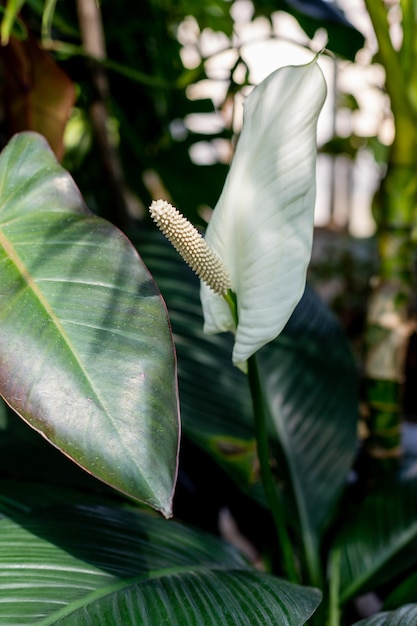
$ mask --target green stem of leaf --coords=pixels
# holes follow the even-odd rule
[[[329,589],[329,605],[327,626],[340,626],[341,611],[340,610],[340,569],[341,553],[340,549],[335,549],[332,554],[330,563],[331,571]]]
[[[300,582],[295,563],[293,547],[288,534],[282,502],[271,470],[269,445],[265,403],[259,373],[256,355],[252,355],[248,360],[248,377],[252,398],[254,411],[255,429],[261,475],[264,489],[271,511],[275,525],[283,557],[283,565],[287,576],[290,581],[295,583]]]
[[[238,324],[237,300],[237,298],[235,293],[234,293],[230,288],[224,296],[223,296],[229,306],[236,328]]]

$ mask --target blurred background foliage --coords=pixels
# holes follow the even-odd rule
[[[272,26],[277,16],[285,12],[293,15],[308,36],[299,42],[309,45],[309,39],[325,28],[328,34],[329,48],[346,59],[353,60],[365,39],[333,4],[324,1],[266,0],[232,2],[225,0],[182,1],[144,0],[138,3],[121,0],[116,3],[103,0],[95,16],[81,17],[84,3],[29,0],[25,3],[8,2],[6,7],[22,5],[18,21],[14,22],[11,40],[2,47],[3,71],[3,99],[2,142],[17,130],[31,128],[48,134],[52,119],[60,116],[63,120],[70,111],[70,120],[64,135],[65,153],[63,164],[72,173],[90,208],[122,227],[132,227],[132,218],[143,218],[150,200],[156,195],[167,195],[197,225],[204,226],[204,207],[214,207],[221,190],[232,149],[202,166],[193,159],[193,147],[204,142],[205,148],[224,146],[233,138],[234,130],[230,111],[234,96],[250,83],[251,75],[240,49],[241,43],[236,33],[236,8],[243,7],[253,23],[262,18],[271,24],[269,37],[276,37]],[[195,95],[191,88],[213,78],[209,46],[202,44],[211,36],[217,43],[217,50],[231,51],[218,82],[222,82],[221,97],[215,104],[210,96]],[[90,112],[98,101],[105,105],[106,114],[102,121],[109,145],[104,149]],[[104,38],[101,51],[88,55],[90,35],[97,26]],[[190,122],[196,114],[204,114],[211,125],[200,129]],[[113,168],[111,152],[120,162],[119,184],[112,185]],[[184,48],[193,53],[193,62],[184,64]],[[20,118],[12,111],[11,102],[20,102]],[[55,74],[43,64],[52,62],[53,58],[58,66]],[[277,66],[284,64],[283,59],[277,59]],[[105,87],[99,84],[104,75]]]

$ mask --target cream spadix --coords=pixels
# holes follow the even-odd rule
[[[226,300],[201,283],[201,291],[205,332],[212,333],[230,330],[236,333],[232,361],[242,368],[247,359],[265,344],[272,340],[281,332],[302,295],[305,287],[307,268],[311,254],[315,198],[316,130],[318,117],[326,96],[326,83],[315,59],[307,65],[284,67],[273,73],[255,88],[245,101],[243,126],[234,157],[220,198],[213,212],[206,234],[206,241],[223,263],[230,277],[231,288],[236,295],[238,324],[236,328],[233,314]]]
[[[152,218],[159,228],[199,278],[203,281],[216,293],[225,296],[230,288],[230,280],[227,270],[217,255],[208,245],[196,228],[174,207],[166,201],[162,200],[153,201],[149,209]]]

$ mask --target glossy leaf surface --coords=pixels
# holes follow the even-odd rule
[[[340,551],[340,579],[341,601],[344,602],[351,598],[393,578],[397,574],[404,572],[417,563],[417,554],[412,548],[417,538],[417,502],[415,481],[403,484],[389,485],[384,489],[370,495],[349,515],[345,516],[346,524],[336,539],[333,550]]]
[[[31,425],[78,464],[95,476],[132,497],[142,500],[170,516],[178,441],[178,417],[174,353],[165,307],[155,285],[132,245],[116,228],[88,211],[71,177],[60,167],[43,139],[38,134],[27,133],[15,136],[0,156],[0,391],[7,403]]]
[[[19,516],[14,520],[5,518],[0,521],[0,625],[30,624],[87,624],[138,626],[159,626],[164,623],[178,625],[188,623],[205,625],[220,624],[272,626],[278,622],[284,626],[302,626],[320,602],[320,594],[317,590],[295,586],[274,577],[252,570],[232,547],[206,534],[138,512],[100,507],[66,507],[56,510]]]
[[[277,441],[285,460],[278,470],[292,494],[298,515],[302,539],[311,570],[319,573],[319,550],[320,536],[330,520],[338,499],[343,492],[355,454],[358,405],[356,367],[345,336],[332,314],[311,290],[307,290],[285,329],[278,339],[260,351],[258,361],[270,413],[272,441]]]

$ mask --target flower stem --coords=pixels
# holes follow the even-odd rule
[[[248,378],[253,402],[255,426],[255,430],[262,482],[267,499],[273,518],[282,552],[283,564],[288,579],[292,582],[300,582],[295,563],[293,547],[290,540],[285,521],[285,516],[281,499],[274,480],[270,464],[270,457],[266,415],[266,410],[257,361],[256,355],[252,355],[248,360]]]
[[[341,550],[337,549],[332,552],[330,564],[331,568],[330,584],[329,595],[328,624],[328,626],[340,626],[340,618],[341,614],[340,607],[340,572]]]

